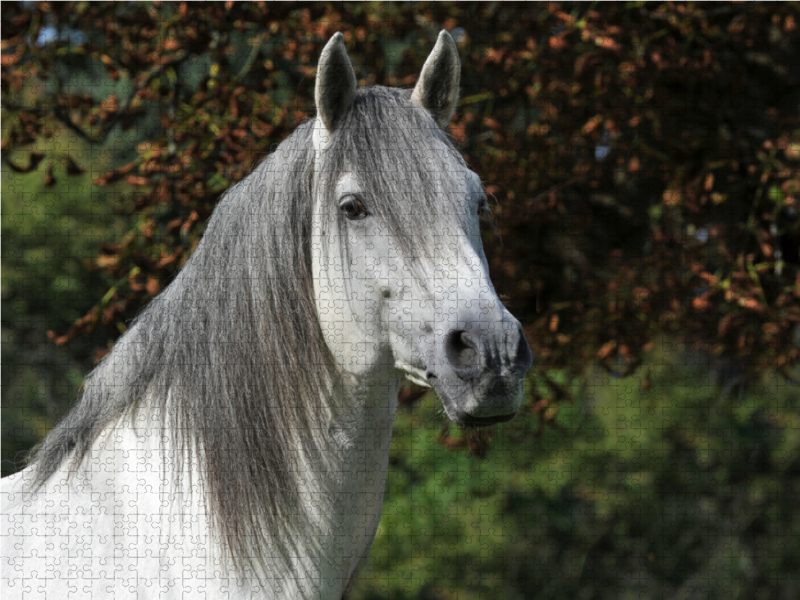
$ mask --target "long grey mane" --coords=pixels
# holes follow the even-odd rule
[[[300,125],[251,175],[228,191],[215,210],[197,250],[170,286],[142,312],[111,352],[87,378],[81,400],[32,455],[39,487],[67,460],[82,461],[102,430],[124,415],[141,407],[163,416],[161,426],[173,448],[196,448],[208,498],[207,511],[238,568],[249,558],[263,556],[275,537],[291,538],[288,524],[297,521],[300,459],[324,462],[332,448],[326,417],[336,412],[329,398],[339,376],[319,326],[312,283],[310,230],[316,185],[329,194],[338,176],[348,168],[355,171],[363,184],[371,212],[381,219],[407,257],[420,256],[445,225],[453,168],[463,166],[463,159],[426,111],[410,103],[410,91],[373,87],[358,91],[314,177],[313,120]],[[327,197],[323,208],[342,224],[335,198]],[[174,454],[175,474],[185,470],[183,451]]]

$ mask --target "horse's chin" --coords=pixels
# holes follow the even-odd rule
[[[514,397],[518,394],[504,394],[500,397],[482,398],[479,403],[473,396],[472,391],[468,386],[462,385],[453,386],[446,383],[432,374],[428,374],[428,382],[440,398],[446,414],[451,421],[462,427],[468,427],[472,428],[485,427],[509,421],[515,417],[518,411],[520,402]],[[498,407],[508,406],[505,410],[498,408],[495,415],[476,416],[460,408],[458,404],[474,404],[479,405],[484,403]]]
[[[475,428],[486,427],[512,420],[516,416],[516,412],[506,415],[499,415],[488,417],[475,417],[463,412],[452,417],[449,413],[448,418],[459,426],[464,427]]]

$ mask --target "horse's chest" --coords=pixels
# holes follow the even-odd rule
[[[176,497],[163,487],[164,473],[159,470],[160,457],[147,441],[127,430],[103,436],[77,471],[73,475],[65,464],[37,494],[23,492],[25,480],[31,480],[31,471],[27,470],[3,481],[3,555],[8,562],[3,578],[4,597],[59,598],[63,597],[94,598],[168,599],[182,597],[187,587],[186,574],[197,576],[208,571],[208,558],[213,549],[205,536],[196,534],[205,530],[198,519],[203,507],[178,504]],[[28,585],[35,578],[36,587]]]

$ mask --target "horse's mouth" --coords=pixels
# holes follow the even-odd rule
[[[485,427],[512,420],[516,416],[516,412],[505,415],[499,415],[487,417],[475,417],[466,413],[461,413],[455,418],[448,415],[451,420],[462,427],[470,427],[474,428]]]
[[[475,416],[459,408],[455,398],[453,398],[446,386],[442,385],[439,379],[432,373],[428,371],[427,378],[430,386],[435,390],[441,401],[447,416],[451,421],[462,427],[469,427],[474,428],[485,427],[512,420],[517,415],[517,409],[507,413],[485,416]]]

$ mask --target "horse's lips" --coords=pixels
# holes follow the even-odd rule
[[[477,417],[461,410],[456,407],[456,403],[436,376],[432,372],[428,372],[426,376],[430,385],[436,392],[442,402],[445,412],[450,420],[460,426],[469,427],[484,427],[512,420],[516,416],[517,411],[508,414],[498,415],[494,415],[487,417]]]
[[[455,421],[458,425],[468,427],[485,427],[509,421],[515,417],[517,413],[516,412],[505,415],[500,415],[488,417],[474,417],[465,412],[462,417]]]

